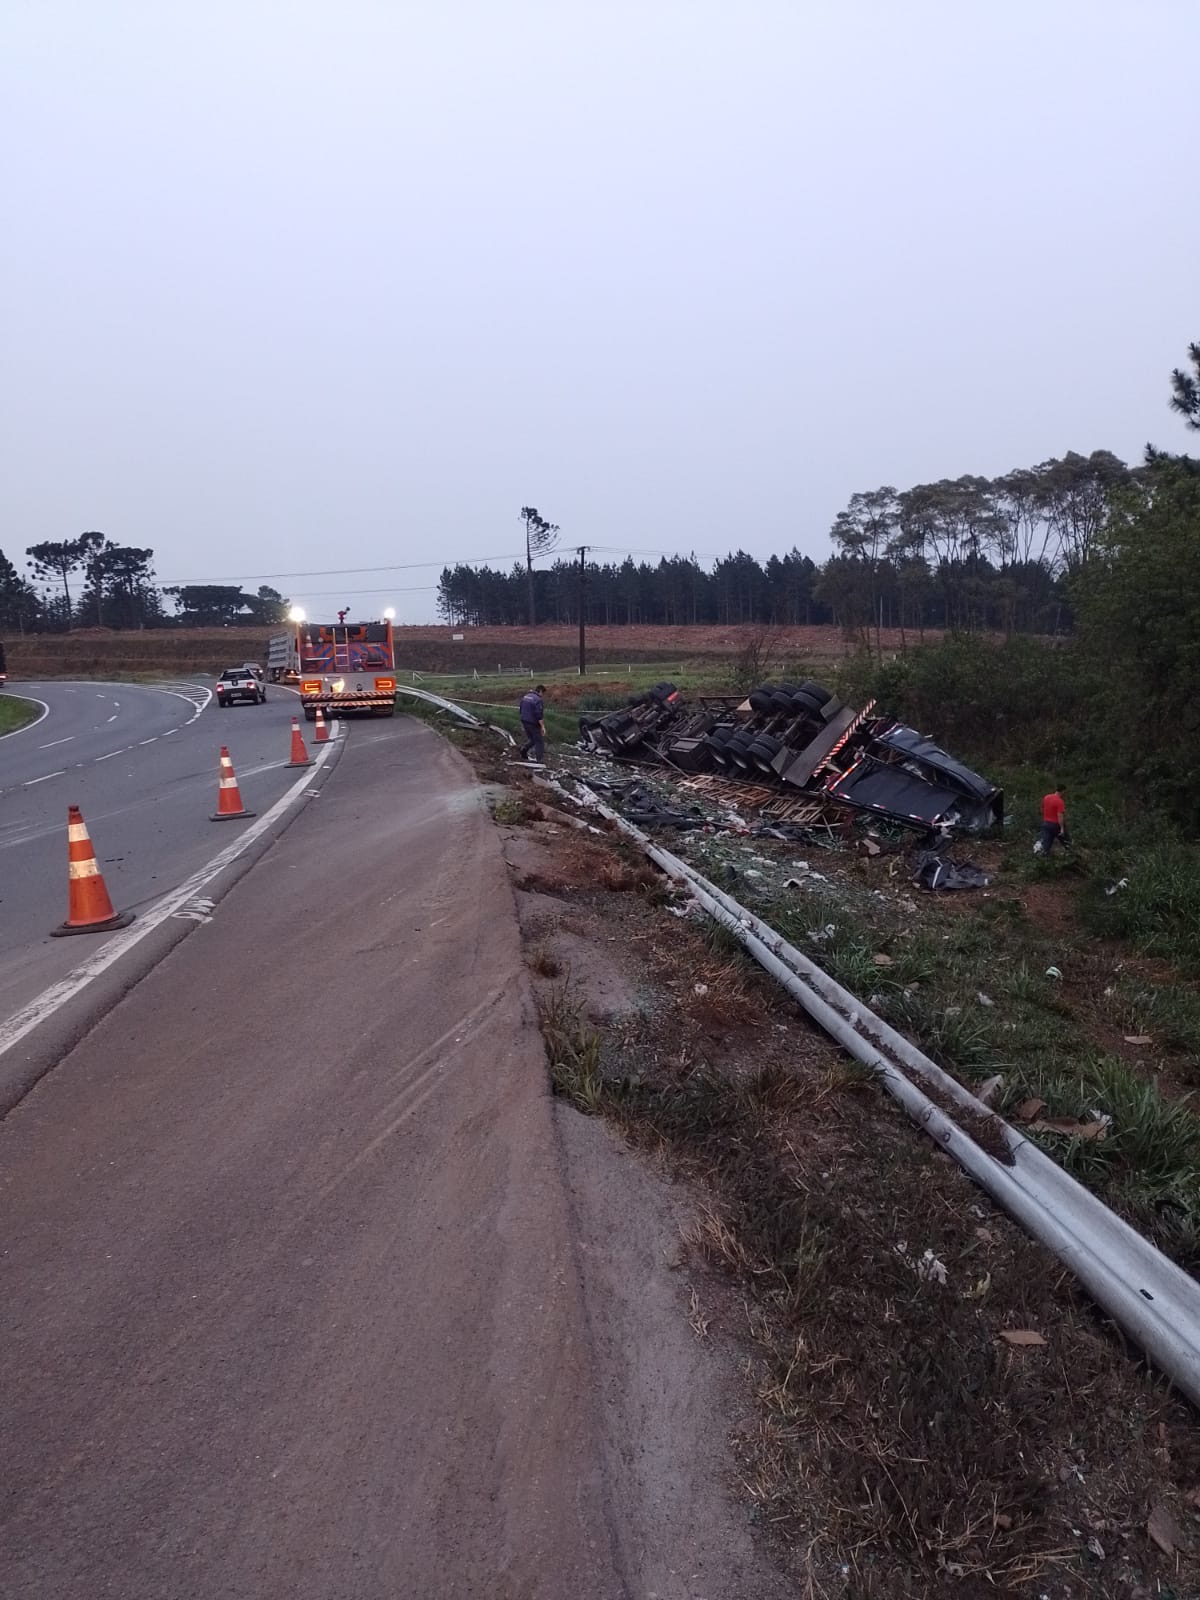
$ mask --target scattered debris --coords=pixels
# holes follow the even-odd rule
[[[1061,980],[1063,975],[1060,969],[1056,966],[1052,965],[1046,969],[1045,976],[1054,980]]]
[[[1025,1122],[1033,1122],[1047,1106],[1047,1102],[1043,1098],[1031,1097],[1020,1102],[1013,1110],[1013,1115],[1019,1120]]]
[[[990,1104],[991,1099],[1003,1085],[1003,1077],[999,1074],[995,1074],[980,1085],[974,1090],[975,1098],[986,1105]]]
[[[1042,1334],[1030,1329],[1004,1329],[999,1331],[999,1337],[1013,1348],[1030,1348],[1046,1346],[1047,1341]]]
[[[945,1285],[947,1281],[947,1269],[944,1263],[936,1257],[932,1249],[927,1248],[919,1258],[915,1258],[910,1254],[907,1240],[902,1240],[894,1246],[895,1251],[916,1274],[919,1280]]]
[[[1128,887],[1128,878],[1122,878],[1117,882],[1105,888],[1105,895],[1109,897],[1113,896],[1119,891]]]
[[[1130,1045],[1140,1047],[1149,1046],[1153,1044],[1153,1037],[1146,1035],[1134,1035],[1132,1036],[1124,1036],[1124,1042]]]
[[[936,850],[922,852],[917,858],[913,879],[929,890],[964,890],[986,888],[991,882],[990,876],[972,863],[957,863],[945,860]]]

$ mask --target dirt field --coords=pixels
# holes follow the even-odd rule
[[[208,628],[116,632],[96,629],[6,639],[9,673],[14,679],[115,674],[218,672],[244,660],[264,660],[270,630],[259,628]],[[493,672],[524,667],[547,671],[577,663],[577,628],[549,626],[456,630],[442,626],[398,627],[395,634],[398,668],[430,673]],[[621,627],[590,627],[586,644],[591,664],[733,660],[764,632],[757,627]],[[836,660],[848,652],[847,641],[837,627],[771,629],[772,654],[798,664]],[[901,649],[901,634],[893,629],[883,634],[884,649]]]

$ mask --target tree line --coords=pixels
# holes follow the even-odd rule
[[[290,603],[276,590],[264,584],[252,595],[233,585],[158,586],[153,569],[154,549],[120,545],[94,530],[67,539],[41,542],[25,549],[30,578],[23,577],[11,559],[0,549],[0,629],[19,632],[65,631],[71,628],[141,629],[173,626],[276,625],[285,621]],[[167,599],[175,601],[175,611],[168,611]]]
[[[1071,649],[1052,639],[1015,635],[999,645],[959,630],[935,645],[886,656],[859,654],[847,669],[851,693],[869,692],[919,726],[936,727],[953,748],[1069,771],[1114,792],[1113,803],[1132,836],[1157,845],[1164,814],[1192,840],[1200,835],[1200,648],[1195,621],[1200,614],[1200,460],[1148,446],[1141,466],[1117,476],[1102,462],[1103,494],[1083,495],[1067,522],[1057,581],[1074,620]],[[1173,372],[1171,405],[1192,430],[1200,431],[1200,343],[1187,351],[1192,372]],[[1163,898],[1162,925],[1196,920],[1196,890],[1171,879],[1164,856],[1156,868]]]
[[[854,494],[829,531],[834,553],[821,565],[795,548],[762,561],[739,548],[707,567],[694,556],[587,563],[583,569],[562,555],[534,570],[531,551],[508,571],[460,564],[443,569],[438,586],[438,613],[448,623],[487,626],[537,621],[566,624],[578,621],[581,599],[588,624],[837,624],[869,647],[883,629],[1026,632],[1061,632],[1072,626],[1071,578],[1091,557],[1117,495],[1146,470],[1130,467],[1106,450],[1085,456],[1073,453],[997,477],[965,476],[901,490],[888,486]]]
[[[486,626],[541,622],[574,624],[582,611],[589,625],[838,624],[867,649],[879,645],[882,630],[1027,633],[1054,634],[1074,628],[1083,577],[1112,562],[1115,532],[1137,527],[1162,502],[1164,462],[1188,462],[1148,448],[1144,463],[1132,468],[1108,451],[1074,452],[991,479],[969,475],[899,490],[886,486],[853,494],[829,530],[834,552],[822,565],[794,548],[762,561],[739,548],[706,567],[693,555],[585,564],[555,554],[560,529],[529,505],[521,508],[526,558],[507,571],[461,564],[441,570],[437,611],[448,624]],[[0,628],[13,631],[245,624],[275,626],[285,620],[290,602],[266,584],[252,595],[233,585],[158,586],[151,549],[121,545],[94,530],[26,547],[29,578],[0,550]],[[1200,429],[1200,343],[1188,346],[1190,369],[1171,373],[1171,405],[1191,429]]]

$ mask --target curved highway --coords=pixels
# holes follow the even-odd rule
[[[270,807],[297,777],[288,767],[291,720],[299,705],[293,692],[272,684],[265,704],[218,708],[208,680],[196,678],[154,686],[84,682],[10,683],[7,692],[41,702],[47,711],[38,721],[0,739],[0,1023],[69,971],[105,940],[103,934],[57,940],[49,935],[67,915],[67,806],[80,805],[111,897],[118,910],[140,910],[208,861],[243,823],[213,824],[220,745],[229,747],[245,806],[261,813]]]

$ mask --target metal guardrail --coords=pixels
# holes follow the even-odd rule
[[[883,1085],[916,1123],[948,1152],[990,1196],[1074,1272],[1095,1300],[1192,1402],[1200,1407],[1200,1284],[1074,1179],[1035,1144],[1012,1127],[760,919],[607,806],[582,785],[577,796],[548,779],[563,797],[585,803],[635,840],[668,875],[685,884],[707,913],[724,926],[844,1049],[877,1072]],[[1006,1159],[1001,1160],[982,1147],[950,1113],[955,1106],[978,1128],[983,1120],[1003,1143]],[[939,1105],[914,1077],[950,1106]]]

